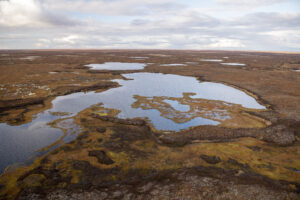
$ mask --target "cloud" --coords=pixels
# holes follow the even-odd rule
[[[40,48],[49,48],[50,47],[51,41],[49,39],[41,38],[42,39],[37,39],[39,40],[35,43],[35,47]]]
[[[268,37],[268,39],[272,41],[276,41],[277,44],[281,46],[287,46],[291,47],[289,48],[300,49],[300,30],[279,30],[277,31],[270,31],[259,33],[263,36]],[[293,37],[290,36],[293,35]]]
[[[80,39],[81,37],[82,36],[72,34],[70,35],[58,38],[54,38],[54,40],[53,41],[58,43],[67,44],[76,44],[76,40]]]
[[[57,10],[66,12],[75,12],[82,13],[107,15],[118,16],[129,16],[148,15],[156,13],[169,13],[185,7],[183,4],[176,3],[170,0],[44,0],[43,5],[48,8],[52,10]]]
[[[257,9],[253,6],[259,1],[240,1],[218,0],[218,5],[232,5],[238,1],[240,6],[252,4],[252,10],[234,9],[225,7],[216,14],[210,10],[216,8],[215,4],[209,5],[207,13],[205,7],[189,5],[180,0],[73,0],[13,0],[5,2],[0,1],[0,43],[2,47],[11,48],[153,48],[184,49],[247,49],[270,50],[299,50],[300,38],[300,12],[283,12],[279,10],[270,12],[262,12],[263,8]],[[262,5],[271,5],[282,1],[276,0],[261,0]],[[234,17],[225,15],[227,12],[235,12]]]
[[[267,6],[283,2],[288,1],[286,0],[213,0],[216,2],[226,6],[232,6],[248,8],[251,7],[256,7]]]
[[[266,29],[281,29],[289,27],[300,27],[300,12],[298,13],[288,13],[262,12],[256,12],[258,13],[253,13],[245,15],[244,17],[240,19],[237,23],[242,24],[248,26],[253,26],[262,28]]]
[[[74,25],[76,21],[73,21],[66,17],[59,14],[53,14],[49,12],[44,9],[39,1],[35,0],[2,0],[0,3],[0,25],[3,26],[13,27],[18,26],[44,26],[42,27],[53,25]]]

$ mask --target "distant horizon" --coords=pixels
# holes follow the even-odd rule
[[[127,48],[65,48],[45,49],[47,48],[41,49],[36,49],[38,48],[34,49],[0,49],[0,51],[57,51],[82,51],[86,50],[88,51],[92,50],[107,51],[115,51],[113,50],[119,51],[117,50],[123,51],[127,51],[125,50],[132,51],[199,51],[216,52],[220,51],[221,52],[251,52],[256,53],[254,52],[261,53],[272,53],[295,54],[300,54],[300,51],[282,51],[270,50],[272,51],[264,50],[232,50],[212,49],[157,49],[146,49],[139,48],[141,49]]]

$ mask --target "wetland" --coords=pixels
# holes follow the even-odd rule
[[[213,198],[225,197],[231,199],[249,197],[256,191],[258,199],[297,199],[299,195],[299,136],[300,122],[299,73],[293,73],[296,64],[300,59],[298,54],[281,54],[248,52],[162,51],[156,50],[139,51],[113,50],[63,50],[59,51],[1,51],[0,68],[4,73],[0,74],[0,169],[2,173],[0,177],[0,199],[60,199],[81,198],[85,195],[92,199],[98,198],[107,199],[158,198],[164,195],[172,199],[188,195],[192,197],[208,198],[206,191],[210,191]],[[226,64],[244,63],[242,68],[227,67],[223,65],[222,60],[206,58],[226,58]]]

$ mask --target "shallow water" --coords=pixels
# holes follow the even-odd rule
[[[239,90],[229,86],[219,83],[207,82],[200,82],[194,77],[155,73],[133,73],[122,75],[130,80],[114,80],[122,86],[117,88],[113,88],[100,93],[90,92],[85,93],[81,92],[55,98],[52,102],[53,107],[45,112],[38,114],[32,122],[23,125],[15,126],[11,126],[4,123],[0,124],[0,173],[8,166],[15,163],[24,162],[30,157],[40,155],[44,152],[38,152],[38,150],[52,144],[60,138],[63,134],[61,129],[51,127],[47,124],[57,119],[66,119],[61,122],[56,124],[57,127],[68,129],[64,142],[72,141],[81,130],[78,126],[74,124],[71,117],[75,116],[79,112],[95,104],[103,103],[103,107],[121,110],[117,117],[122,118],[136,118],[134,117],[146,118],[152,123],[155,128],[159,130],[176,131],[194,126],[203,125],[217,125],[221,122],[210,119],[197,116],[181,123],[178,123],[172,120],[172,116],[162,116],[158,109],[142,109],[142,107],[135,107],[134,105],[138,100],[138,96],[150,98],[159,97],[182,98],[185,93],[194,93],[189,95],[192,101],[199,99],[220,100],[228,103],[239,104],[246,108],[259,109],[264,109],[265,107],[256,102],[254,98]],[[166,99],[163,101],[171,107],[184,115],[189,111],[190,107],[172,99]],[[211,111],[215,119],[226,119],[227,116],[219,115],[219,112]]]
[[[174,63],[170,64],[162,64],[159,66],[186,66],[186,64],[177,63]]]
[[[224,60],[220,59],[201,59],[201,61],[210,62],[221,62]]]
[[[164,100],[164,102],[168,103],[170,105],[175,109],[182,112],[186,112],[190,110],[190,106],[188,105],[184,105],[178,102],[179,101],[171,100]]]
[[[135,56],[137,57],[129,57],[134,59],[141,60],[148,59],[150,57],[139,57]]]
[[[94,92],[86,93],[81,92],[63,96],[61,96],[52,101],[53,108],[38,114],[32,122],[23,125],[13,126],[3,123],[0,124],[0,173],[9,165],[16,163],[22,163],[28,160],[29,157],[33,156],[37,156],[41,154],[38,150],[54,143],[63,135],[62,129],[52,127],[46,124],[56,119],[67,118],[59,123],[57,127],[68,128],[68,133],[66,137],[64,137],[64,142],[68,142],[74,139],[80,131],[80,127],[76,126],[69,118],[75,115],[80,111],[94,104],[98,103],[98,99]],[[58,112],[63,113],[67,113],[67,115],[61,116],[53,114]]]
[[[107,62],[103,64],[89,64],[84,66],[90,67],[93,70],[139,70],[144,69],[144,67],[148,64],[140,63],[132,63],[114,62]]]
[[[247,64],[239,63],[220,63],[223,65],[236,66],[244,66]]]
[[[28,56],[20,58],[22,60],[33,60],[38,58],[41,56]]]
[[[147,55],[153,56],[166,57],[171,57],[171,55],[159,54],[149,54]]]

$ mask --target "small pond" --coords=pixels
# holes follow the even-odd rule
[[[201,59],[201,61],[208,62],[221,62],[224,60],[220,59]]]
[[[174,63],[170,64],[162,64],[159,66],[186,66],[186,64],[177,63]]]
[[[247,64],[239,63],[220,63],[223,65],[236,66],[244,66]]]
[[[93,70],[139,70],[144,69],[144,67],[148,64],[140,63],[132,63],[114,62],[107,62],[103,64],[89,64],[84,66],[90,67]]]
[[[130,58],[138,60],[142,60],[150,58],[148,57],[140,57],[136,56],[134,57],[130,57]]]

